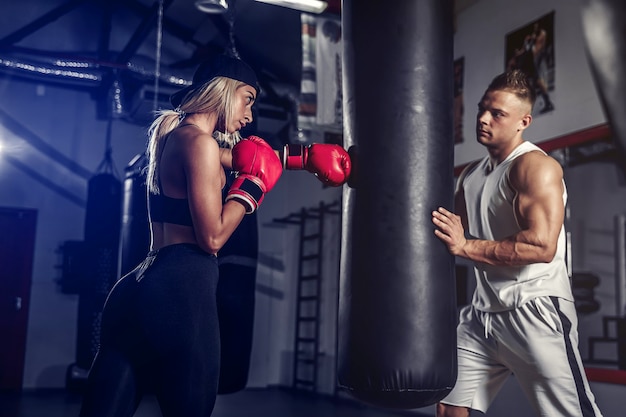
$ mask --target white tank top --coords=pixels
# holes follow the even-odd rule
[[[474,267],[477,283],[472,302],[473,306],[482,311],[494,312],[513,309],[538,296],[554,296],[573,301],[570,283],[565,260],[566,248],[564,227],[562,225],[559,236],[556,255],[550,263],[536,263],[524,266],[493,266],[475,262]],[[509,168],[513,160],[524,153],[542,149],[529,142],[523,142],[501,163],[493,167],[489,155],[480,161],[461,181],[465,194],[469,230],[469,234],[479,239],[492,240],[501,240],[520,231],[515,215],[513,204],[515,193],[508,181]],[[564,183],[563,201],[566,205],[567,195]]]

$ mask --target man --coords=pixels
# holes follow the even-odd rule
[[[531,125],[535,93],[530,81],[521,70],[511,70],[494,78],[479,103],[476,124],[477,141],[487,148],[488,156],[468,166],[459,177],[455,199],[457,215],[443,208],[434,210],[432,220],[436,228],[435,233],[453,254],[473,261],[477,284],[471,304],[461,309],[458,329],[458,378],[455,387],[437,407],[437,417],[468,416],[471,408],[485,412],[512,372],[538,415],[556,417],[601,416],[587,382],[578,350],[577,319],[565,259],[564,214],[567,195],[561,166],[536,146],[522,139],[523,131]]]

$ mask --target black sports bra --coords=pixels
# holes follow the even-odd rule
[[[192,218],[190,212],[188,199],[182,199],[169,197],[162,194],[156,194],[150,193],[149,198],[150,216],[152,221],[159,222],[170,223],[187,226],[193,226]],[[222,191],[222,202],[226,198],[226,193],[235,177],[232,171],[226,174],[227,179],[226,184]]]
[[[188,199],[182,199],[169,197],[162,194],[163,187],[162,189],[160,178],[159,177],[158,181],[161,194],[154,194],[149,191],[148,202],[151,221],[176,224],[186,226],[193,226],[192,218],[190,212]],[[165,137],[165,141],[167,141],[169,134]]]
[[[169,197],[162,194],[157,194],[149,193],[148,201],[151,221],[176,224],[186,226],[193,226],[192,218],[190,212],[188,199],[182,199]],[[226,171],[226,186],[222,190],[222,201],[224,201],[226,193],[235,177],[234,171]]]
[[[187,226],[193,226],[192,218],[190,212],[188,199],[171,198],[162,194],[157,194],[149,193],[149,202],[151,221],[169,223]]]

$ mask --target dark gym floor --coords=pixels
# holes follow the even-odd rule
[[[335,398],[324,395],[317,395],[285,389],[272,388],[270,389],[251,389],[232,394],[219,396],[212,417],[388,417],[401,416],[424,417],[431,415],[413,411],[383,410],[367,406],[345,398]],[[77,417],[80,404],[80,396],[76,394],[69,394],[64,390],[45,390],[43,391],[25,391],[19,394],[0,392],[0,417]],[[134,417],[160,417],[161,414],[155,399],[150,396],[144,399]]]

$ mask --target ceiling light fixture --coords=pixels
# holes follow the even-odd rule
[[[216,14],[221,13],[225,13],[228,9],[228,4],[226,0],[197,0],[195,3],[196,8],[205,13]]]
[[[328,5],[326,1],[314,0],[256,0],[256,1],[264,3],[276,5],[286,7],[298,10],[305,12],[317,13],[321,13],[325,10]]]

